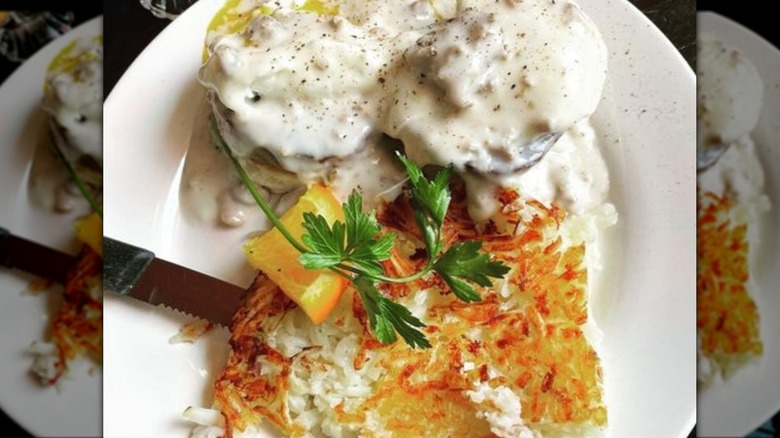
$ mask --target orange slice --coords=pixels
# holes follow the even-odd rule
[[[250,240],[244,247],[244,251],[250,264],[265,273],[289,297],[300,306],[315,324],[323,322],[337,304],[347,284],[347,280],[328,270],[307,270],[298,261],[299,253],[284,237],[278,229],[274,228],[267,232]],[[299,241],[305,230],[302,225],[304,212],[323,215],[330,224],[337,220],[344,221],[343,211],[338,201],[329,189],[321,185],[313,185],[307,191],[280,219],[289,232]]]
[[[102,218],[96,213],[94,212],[78,220],[74,226],[74,231],[77,238],[88,246],[102,257],[102,245],[103,241],[102,226]]]

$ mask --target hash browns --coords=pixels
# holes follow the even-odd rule
[[[727,377],[743,364],[762,355],[763,345],[760,338],[758,309],[748,290],[750,245],[747,238],[748,228],[747,223],[734,223],[730,218],[730,212],[735,206],[735,201],[728,195],[719,196],[710,192],[698,193],[697,246],[697,324],[701,351],[714,365],[712,372],[720,371],[723,377]],[[704,372],[699,377],[706,385],[711,381],[713,374]]]
[[[67,276],[62,296],[63,300],[52,326],[51,341],[54,345],[49,353],[57,356],[47,360],[47,354],[41,351],[33,368],[44,384],[55,385],[68,369],[68,362],[80,356],[88,357],[98,363],[102,362],[102,269],[103,265],[101,256],[85,244],[78,255],[76,264]]]
[[[587,269],[584,263],[585,244],[566,246],[558,233],[566,214],[561,208],[521,199],[517,192],[503,191],[498,198],[503,205],[502,224],[490,223],[478,230],[467,215],[463,186],[455,186],[444,229],[448,244],[469,239],[483,240],[483,250],[513,267],[504,281],[480,290],[484,301],[467,305],[457,300],[434,273],[412,284],[383,284],[380,291],[405,305],[427,324],[426,333],[433,346],[426,350],[412,350],[402,342],[383,346],[371,336],[359,295],[348,287],[340,306],[321,326],[310,325],[295,304],[262,274],[256,278],[232,324],[229,361],[215,382],[215,406],[222,414],[222,437],[249,436],[265,418],[288,436],[350,435],[363,437],[386,436],[586,436],[599,435],[608,421],[602,391],[602,372],[599,357],[584,335],[581,326],[587,322]],[[425,262],[409,203],[404,195],[381,211],[378,218],[385,229],[398,232],[400,242],[384,269],[393,276],[415,271]]]

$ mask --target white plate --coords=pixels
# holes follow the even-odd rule
[[[60,393],[54,388],[42,388],[29,372],[34,357],[27,352],[31,341],[44,339],[45,330],[56,307],[51,298],[54,294],[42,294],[38,296],[22,295],[31,277],[0,269],[0,408],[35,436],[101,436],[101,373],[88,375],[92,364],[86,361],[77,361],[68,378],[62,380]],[[48,125],[40,106],[46,69],[53,58],[61,49],[75,38],[102,34],[102,18],[98,17],[82,25],[50,43],[19,67],[0,87],[0,200],[0,225],[15,233],[70,253],[75,253],[79,246],[73,236],[72,227],[75,219],[87,211],[75,211],[69,214],[59,214],[36,207],[30,200],[28,181],[34,153],[40,143],[46,141]]]
[[[766,188],[773,204],[765,225],[768,232],[766,241],[762,242],[761,265],[757,267],[757,279],[760,291],[756,298],[761,318],[761,331],[764,344],[764,353],[759,363],[741,370],[726,383],[714,385],[699,394],[699,423],[696,430],[703,436],[744,436],[780,410],[780,320],[775,316],[780,315],[780,262],[775,255],[780,249],[780,235],[777,231],[777,213],[780,208],[780,51],[751,31],[733,21],[711,12],[700,13],[698,18],[699,30],[713,32],[726,43],[740,49],[756,67],[764,83],[764,98],[762,116],[753,134],[767,178]]]
[[[622,132],[623,159],[613,165],[614,199],[621,214],[620,237],[623,254],[612,284],[620,290],[611,314],[603,321],[605,381],[612,437],[685,437],[695,422],[695,91],[693,72],[656,27],[629,3],[621,0],[582,0],[583,8],[599,25],[610,51],[610,70],[618,126],[609,127]],[[153,250],[159,256],[244,286],[250,279],[239,247],[247,231],[222,231],[193,226],[180,215],[178,193],[183,161],[203,92],[196,80],[206,27],[223,0],[201,0],[164,30],[132,64],[105,103],[105,187],[106,235]],[[186,437],[192,427],[180,419],[182,411],[189,405],[209,406],[213,379],[225,360],[227,331],[220,329],[194,345],[168,345],[168,338],[176,333],[184,317],[125,299],[107,297],[105,304],[105,355],[104,422],[107,437],[163,436]]]

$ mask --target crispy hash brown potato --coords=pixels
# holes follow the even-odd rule
[[[77,267],[69,275],[63,295],[64,300],[53,329],[53,338],[59,347],[64,358],[70,360],[80,355],[88,355],[98,361],[102,361],[102,303],[99,299],[99,295],[95,296],[94,289],[100,290],[100,280],[102,276],[102,258],[88,246],[84,246],[78,260]]]
[[[730,218],[730,212],[735,206],[734,200],[728,195],[720,197],[711,192],[699,193],[697,255],[697,326],[699,333],[701,351],[709,360],[710,367],[706,367],[700,378],[707,385],[719,370],[725,378],[746,363],[761,356],[763,348],[759,332],[759,315],[757,307],[748,290],[749,278],[749,259],[750,249],[747,237],[749,226],[745,223],[734,223]]]
[[[102,270],[103,264],[101,256],[85,244],[79,255],[75,266],[68,274],[63,292],[63,300],[52,327],[51,343],[32,347],[36,357],[33,369],[43,384],[55,385],[68,369],[68,363],[77,357],[87,357],[98,363],[102,363]]]
[[[414,351],[402,342],[383,346],[368,332],[368,321],[357,293],[349,287],[339,306],[323,324],[314,327],[292,301],[262,274],[256,278],[233,322],[228,363],[215,383],[215,406],[222,418],[206,420],[208,410],[189,409],[185,415],[200,424],[193,437],[232,437],[255,436],[264,417],[289,436],[500,436],[504,437],[565,436],[601,436],[608,417],[602,394],[602,374],[599,358],[581,330],[587,319],[587,272],[584,262],[585,244],[564,247],[559,229],[566,213],[561,208],[523,200],[513,191],[500,193],[504,224],[489,223],[484,230],[477,230],[467,214],[464,187],[456,185],[444,230],[449,244],[474,238],[483,241],[483,250],[513,267],[506,280],[480,290],[484,301],[467,305],[457,300],[435,273],[411,284],[382,284],[382,292],[405,305],[427,324],[426,332],[433,348]],[[380,212],[379,219],[385,229],[399,233],[400,243],[384,269],[395,276],[414,272],[425,260],[408,200],[403,195]]]

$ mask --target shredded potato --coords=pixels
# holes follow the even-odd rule
[[[102,257],[85,244],[78,256],[75,266],[67,275],[63,291],[63,300],[52,326],[51,342],[34,342],[30,350],[36,357],[32,368],[44,385],[56,385],[68,369],[68,363],[78,357],[88,357],[97,362],[102,362]]]
[[[698,195],[697,283],[697,324],[700,340],[700,347],[704,355],[710,358],[726,376],[747,361],[762,354],[763,347],[759,334],[759,315],[757,307],[748,290],[749,276],[749,245],[747,237],[748,225],[735,223],[730,218],[730,212],[735,206],[733,199],[727,195],[721,196],[708,192]]]
[[[484,250],[513,267],[506,279],[480,291],[484,300],[470,305],[458,301],[435,273],[410,284],[382,284],[381,292],[407,306],[427,324],[426,334],[434,347],[415,351],[401,341],[383,346],[369,334],[367,318],[358,294],[349,287],[340,305],[323,325],[311,326],[293,302],[262,274],[257,277],[232,325],[229,362],[216,381],[215,406],[222,414],[221,426],[225,437],[250,436],[265,418],[287,435],[403,436],[531,436],[531,431],[549,436],[598,436],[608,421],[602,393],[600,359],[583,334],[582,326],[587,320],[587,269],[583,262],[585,244],[564,247],[558,232],[566,213],[557,206],[547,207],[535,201],[526,201],[510,190],[499,195],[503,207],[502,224],[490,223],[478,230],[468,216],[463,186],[453,186],[453,201],[444,228],[448,244],[469,239],[482,240]],[[391,275],[404,275],[417,270],[425,261],[411,209],[405,195],[381,210],[378,218],[386,230],[398,233],[400,242],[384,269]]]

